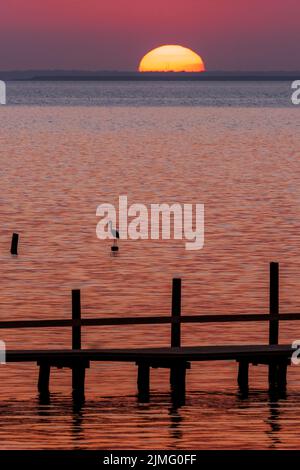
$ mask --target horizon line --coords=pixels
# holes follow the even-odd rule
[[[253,69],[249,70],[240,70],[236,69],[228,70],[219,69],[207,70],[200,72],[187,72],[183,71],[177,72],[169,71],[171,72],[157,71],[141,72],[137,70],[132,70],[98,69],[80,69],[72,68],[68,69],[62,68],[28,68],[26,69],[0,69],[0,73],[12,73],[47,72],[57,72],[96,73],[127,73],[134,74],[132,73],[141,74],[192,74],[197,75],[213,73],[239,73],[243,74],[260,73],[299,73],[300,69],[286,70],[281,69],[263,70],[257,70]]]

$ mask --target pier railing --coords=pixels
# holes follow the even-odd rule
[[[182,315],[181,308],[181,279],[177,278],[173,279],[172,286],[172,297],[171,316],[135,316],[91,318],[82,318],[81,313],[81,290],[72,290],[72,318],[68,319],[50,319],[16,320],[0,321],[0,329],[37,328],[51,328],[72,327],[72,349],[81,349],[81,327],[98,326],[142,325],[167,324],[171,324],[171,347],[181,347],[181,323],[222,323],[245,322],[269,322],[269,344],[278,344],[279,334],[279,323],[282,321],[291,321],[300,320],[300,313],[288,313],[280,314],[279,309],[279,263],[271,262],[270,267],[269,312],[270,313],[217,314],[187,315]]]

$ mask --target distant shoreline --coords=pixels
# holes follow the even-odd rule
[[[150,73],[128,72],[94,72],[72,71],[25,71],[21,72],[15,71],[0,72],[0,79],[10,81],[289,81],[300,80],[300,72],[215,72],[193,73]]]
[[[297,77],[293,76],[282,77],[278,76],[271,77],[253,76],[241,77],[237,76],[231,77],[226,76],[212,77],[177,77],[173,76],[147,77],[143,76],[129,77],[124,76],[122,77],[111,76],[99,77],[74,77],[70,76],[62,77],[49,77],[34,77],[29,81],[136,81],[140,82],[151,81],[195,81],[199,82],[204,81],[204,82],[209,81],[265,81],[292,81],[297,80]]]

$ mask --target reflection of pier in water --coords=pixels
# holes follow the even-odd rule
[[[271,442],[269,448],[276,448],[281,443],[280,436],[281,427],[280,422],[280,413],[281,401],[280,397],[275,397],[270,396],[269,405],[269,417],[267,422],[271,428],[265,432],[269,437]]]

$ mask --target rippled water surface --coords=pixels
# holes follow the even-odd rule
[[[273,260],[281,263],[281,312],[300,312],[300,174],[299,170],[300,128],[299,108],[290,106],[286,84],[202,85],[200,97],[198,84],[170,84],[166,93],[166,84],[127,84],[127,95],[123,88],[115,100],[116,84],[95,85],[85,84],[14,84],[8,86],[10,105],[0,107],[0,163],[1,181],[0,200],[1,228],[0,237],[1,319],[27,319],[70,318],[71,289],[80,288],[82,292],[83,315],[91,317],[125,315],[169,314],[171,280],[175,275],[183,278],[183,314],[268,312],[268,263]],[[151,399],[149,404],[138,403],[136,396],[136,370],[134,365],[92,363],[86,379],[86,404],[80,409],[73,408],[71,397],[71,379],[69,370],[54,370],[51,379],[51,400],[49,404],[40,403],[36,392],[37,368],[34,364],[1,365],[0,414],[0,448],[136,448],[178,449],[233,448],[299,448],[300,416],[300,371],[295,365],[289,369],[287,396],[278,399],[267,394],[267,369],[263,366],[250,368],[250,396],[246,400],[239,396],[236,385],[236,363],[193,364],[187,375],[187,403],[179,408],[172,407],[167,370],[153,369],[151,379]],[[205,247],[199,251],[185,251],[184,240],[121,241],[119,255],[111,257],[110,242],[96,239],[96,207],[102,203],[118,204],[120,194],[128,195],[128,203],[205,203]],[[83,347],[165,346],[169,344],[169,326],[88,327],[83,331]],[[267,342],[267,324],[183,325],[183,345],[226,344],[261,344]],[[36,330],[1,330],[1,337],[10,349],[70,347],[70,332],[68,328]],[[280,341],[288,343],[300,337],[300,323],[286,322],[281,328]],[[9,255],[10,238],[13,231],[20,232],[19,258]],[[229,86],[231,92],[224,96],[224,88]],[[146,96],[142,106],[141,86]],[[218,99],[227,95],[226,103]]]

